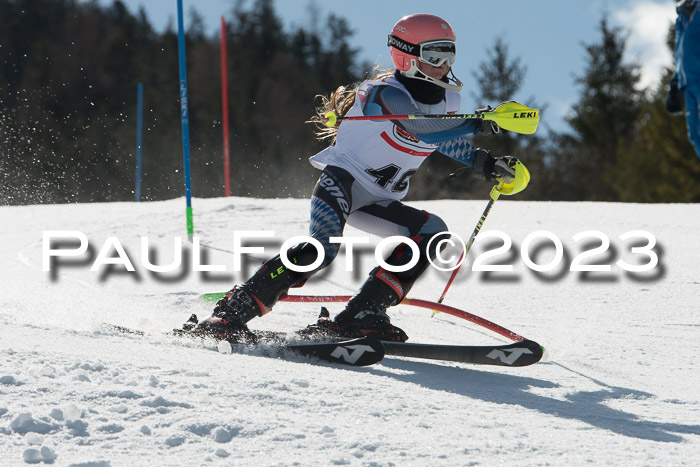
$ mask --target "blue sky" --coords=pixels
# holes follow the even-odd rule
[[[346,18],[355,32],[352,43],[359,48],[362,59],[390,66],[386,37],[396,20],[407,14],[422,12],[436,14],[446,19],[454,27],[458,40],[458,56],[453,71],[464,83],[462,112],[472,111],[475,104],[470,93],[476,90],[476,81],[472,74],[487,57],[486,52],[498,37],[505,38],[511,57],[519,57],[527,69],[525,80],[516,100],[529,105],[532,100],[549,106],[543,116],[543,129],[549,127],[563,132],[568,128],[563,119],[571,105],[577,101],[579,94],[574,78],[585,70],[585,54],[584,45],[600,41],[599,22],[606,11],[612,24],[623,27],[629,34],[627,59],[643,64],[643,84],[656,85],[662,67],[670,64],[672,59],[664,44],[667,28],[675,18],[675,0],[501,0],[497,2],[468,0],[400,1],[356,0],[275,0],[275,8],[287,28],[298,26],[311,28],[311,9],[317,10],[322,22],[331,13]],[[122,0],[133,13],[143,4],[150,21],[156,29],[163,30],[170,21],[176,26],[177,0]],[[203,16],[208,29],[214,34],[218,31],[221,15],[229,16],[235,0],[183,0],[187,28],[187,12],[193,7]],[[101,4],[110,4],[112,0],[101,0]]]

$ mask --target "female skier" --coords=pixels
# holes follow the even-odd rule
[[[321,130],[321,139],[328,138],[332,143],[328,148],[310,158],[311,164],[323,171],[311,197],[310,236],[320,242],[326,252],[323,263],[311,272],[297,272],[285,267],[279,255],[265,262],[249,280],[233,289],[217,303],[212,316],[199,323],[191,332],[223,338],[251,336],[245,324],[254,317],[265,315],[290,287],[301,284],[312,275],[330,264],[337,255],[340,245],[329,241],[331,237],[341,237],[346,223],[361,230],[383,237],[397,235],[409,238],[416,243],[420,251],[417,263],[405,272],[392,272],[380,267],[375,268],[357,293],[335,319],[326,321],[324,327],[340,336],[359,337],[371,334],[382,340],[405,342],[408,337],[404,331],[390,323],[385,309],[399,303],[438,252],[434,246],[443,243],[437,240],[448,237],[446,224],[436,215],[410,207],[399,201],[407,194],[410,179],[428,155],[436,151],[472,167],[477,177],[509,183],[522,178],[523,166],[513,157],[495,158],[486,150],[473,148],[462,136],[470,134],[489,134],[500,131],[495,123],[478,120],[456,119],[351,121]],[[339,88],[317,109],[320,117],[330,110],[341,116],[456,113],[459,109],[462,84],[453,74],[448,78],[456,56],[456,37],[450,25],[440,17],[427,14],[414,14],[402,18],[394,25],[388,40],[395,71],[361,83],[356,89]],[[287,259],[299,266],[310,266],[317,258],[316,247],[303,242],[287,251]],[[392,266],[407,265],[414,256],[408,244],[400,244],[385,261]],[[429,243],[430,239],[438,234],[443,236]],[[517,190],[524,189],[525,180]]]

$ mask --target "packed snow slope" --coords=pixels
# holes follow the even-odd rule
[[[291,465],[696,465],[700,446],[700,273],[700,206],[497,201],[482,232],[502,231],[501,236],[476,242],[444,302],[485,318],[542,344],[548,350],[542,363],[522,368],[489,367],[388,357],[375,366],[356,369],[297,358],[279,359],[253,354],[218,352],[215,345],[178,341],[160,334],[183,323],[192,312],[206,317],[213,307],[199,297],[204,292],[224,291],[247,277],[264,259],[277,253],[283,240],[308,232],[308,200],[194,199],[194,228],[202,246],[197,260],[186,237],[183,201],[0,207],[0,466],[42,462],[68,466]],[[392,322],[404,328],[414,343],[494,344],[507,340],[462,319],[399,305],[390,311]],[[374,263],[376,237],[367,245],[356,246],[353,272],[346,271],[346,255],[341,253],[332,267],[295,293],[352,295]],[[411,203],[438,215],[466,242],[486,203],[481,201],[435,201]],[[255,329],[293,330],[315,321],[320,305],[280,303],[270,314],[249,323]],[[47,249],[76,250],[79,241],[42,241],[48,231],[80,231],[90,243],[84,255],[59,258],[42,270]],[[413,297],[436,301],[450,273],[430,269],[409,294]],[[265,248],[264,253],[244,253],[240,273],[234,270],[234,232],[274,230],[274,237],[246,238],[244,246]],[[148,337],[123,335],[103,330],[102,322],[147,330]],[[183,264],[169,272],[149,272],[141,254],[145,252],[150,263],[166,267],[183,252]],[[485,265],[513,265],[513,271],[473,272],[475,259]],[[611,266],[610,271],[570,272],[573,263]],[[226,271],[196,272],[196,264],[224,267]],[[511,239],[509,251],[485,257]],[[625,272],[628,268],[652,266],[647,272]],[[348,227],[346,236],[360,237],[363,233]],[[650,233],[657,242],[652,245],[639,231]],[[562,244],[560,261],[556,256],[556,240]],[[111,256],[123,264],[105,265]],[[184,237],[182,249],[177,248],[176,237]],[[124,256],[136,271],[126,271]],[[534,271],[551,263],[552,271]],[[341,305],[328,305],[335,314]]]

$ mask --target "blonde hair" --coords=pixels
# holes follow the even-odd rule
[[[320,105],[317,106],[315,111],[316,115],[306,123],[313,123],[318,127],[315,133],[318,140],[322,141],[327,140],[334,145],[339,126],[343,121],[339,119],[333,127],[326,126],[325,121],[325,114],[332,111],[338,117],[344,117],[355,103],[359,82],[352,85],[340,86],[328,96],[322,95],[317,95],[315,99],[320,99]],[[379,66],[372,70],[373,79],[381,79],[393,75],[393,71],[383,67]]]

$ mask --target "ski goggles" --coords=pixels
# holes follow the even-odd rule
[[[454,41],[446,40],[427,41],[416,45],[403,40],[393,35],[389,35],[387,45],[410,55],[416,56],[418,60],[429,64],[433,66],[440,66],[447,61],[451,67],[456,60],[456,45]]]
[[[435,41],[420,44],[419,60],[434,66],[441,66],[446,60],[451,67],[454,63],[456,58],[456,44],[451,41]]]

